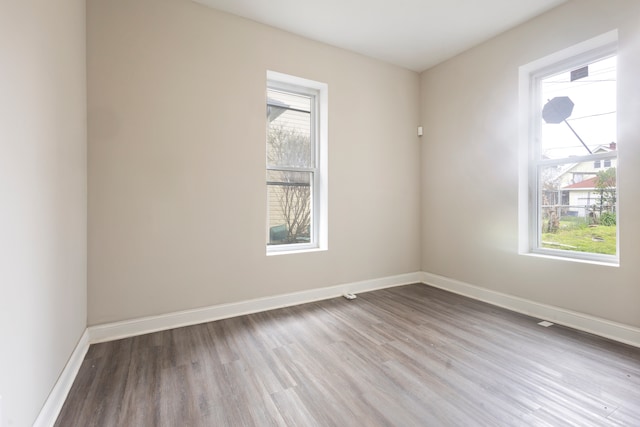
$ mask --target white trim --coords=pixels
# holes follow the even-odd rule
[[[206,307],[123,321],[89,327],[90,340],[92,344],[186,326],[270,310],[338,297],[346,293],[357,293],[421,282],[421,273],[416,272],[377,279],[368,280],[329,287],[237,302]]]
[[[640,348],[640,329],[627,325],[569,310],[532,301],[518,297],[494,291],[467,283],[434,274],[423,272],[421,282],[428,285],[445,290],[540,319],[546,320],[578,330],[586,332]]]
[[[53,388],[43,406],[33,426],[38,427],[52,426],[54,425],[83,362],[90,345],[90,333],[86,328]]]
[[[93,344],[165,330],[291,306],[338,297],[347,293],[354,294],[415,283],[422,283],[517,312],[631,345],[640,348],[640,329],[612,321],[498,292],[449,278],[425,272],[416,272],[316,289],[195,309],[88,327],[89,342]]]
[[[421,283],[534,317],[570,327],[634,346],[640,348],[640,329],[626,325],[505,294],[449,278],[426,272],[416,272],[368,280],[280,295],[171,313],[88,327],[83,334],[51,392],[33,426],[44,427],[53,426],[75,379],[90,345],[103,342],[222,319],[338,297],[345,294],[356,294],[381,289],[416,283]]]
[[[87,327],[43,406],[33,427],[52,427],[55,423],[85,357],[90,345],[139,335],[238,316],[338,297],[348,293],[354,294],[415,283],[420,283],[422,272],[404,274],[344,284],[335,286],[244,301],[170,313],[161,315]]]
[[[582,61],[581,55],[588,54],[596,50],[595,58],[602,54],[597,50],[604,49],[609,49],[609,45],[617,44],[618,40],[618,30],[615,29],[577,44],[555,52],[544,57],[533,61],[520,67],[520,73],[525,73],[525,75],[531,75],[540,71],[546,72],[556,64],[560,62],[567,62],[567,58],[576,57],[576,65]]]

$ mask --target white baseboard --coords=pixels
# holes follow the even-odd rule
[[[87,352],[90,344],[108,341],[248,314],[337,297],[347,293],[358,293],[415,283],[421,283],[465,296],[537,318],[546,320],[634,346],[640,348],[640,329],[626,325],[551,306],[490,290],[452,279],[425,272],[417,272],[293,293],[201,308],[88,327],[85,331],[43,407],[33,427],[53,426],[57,418]]]
[[[345,284],[276,296],[171,313],[160,315],[88,327],[83,334],[34,423],[34,427],[50,427],[54,425],[88,350],[90,344],[109,341],[143,334],[243,315],[337,297],[347,293],[358,293],[421,282],[421,272],[405,274]]]
[[[32,427],[49,427],[54,425],[83,362],[90,345],[89,333],[86,328],[80,339],[58,379]]]
[[[536,302],[490,290],[470,284],[434,274],[423,272],[420,282],[425,284],[511,310],[516,312],[552,322],[637,347],[640,347],[640,329],[627,325],[569,310]]]
[[[322,288],[238,302],[176,312],[88,327],[91,344],[97,343],[186,326],[202,323],[295,305],[337,297],[347,293],[357,293],[421,282],[421,273],[417,272],[357,282]]]

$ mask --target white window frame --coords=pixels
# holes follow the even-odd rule
[[[618,31],[614,30],[547,56],[520,67],[519,72],[520,127],[519,142],[519,253],[525,255],[531,255],[613,266],[619,266],[620,246],[619,242],[620,232],[619,221],[617,222],[616,255],[611,255],[543,248],[540,243],[539,204],[538,167],[566,163],[566,159],[541,160],[539,149],[539,125],[541,118],[541,109],[537,98],[540,80],[555,73],[579,67],[603,58],[617,54]],[[572,162],[579,162],[610,159],[619,157],[618,151],[614,153],[603,153],[576,157],[572,157]],[[619,184],[617,184],[618,198],[616,212],[618,216],[620,211],[619,196]]]
[[[312,122],[311,134],[314,160],[311,168],[294,168],[289,170],[304,172],[312,172],[313,176],[312,184],[311,209],[312,213],[310,242],[273,245],[266,244],[266,255],[277,255],[324,250],[328,249],[328,110],[328,85],[324,83],[269,70],[267,70],[267,88],[311,96],[312,100],[311,110]],[[267,165],[267,170],[280,170],[288,168],[271,168]],[[266,228],[268,243],[269,223]],[[268,222],[268,205],[266,215]]]

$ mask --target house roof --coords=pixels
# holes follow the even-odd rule
[[[598,145],[593,151],[593,153],[598,153],[616,151],[617,149],[617,145],[614,141],[609,144],[605,145]]]
[[[592,189],[596,188],[596,184],[597,176],[594,176],[594,177],[584,180],[580,182],[563,187],[563,189]]]

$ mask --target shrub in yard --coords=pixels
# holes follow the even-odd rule
[[[600,224],[607,226],[612,226],[616,225],[616,214],[613,212],[603,212],[600,216]]]

